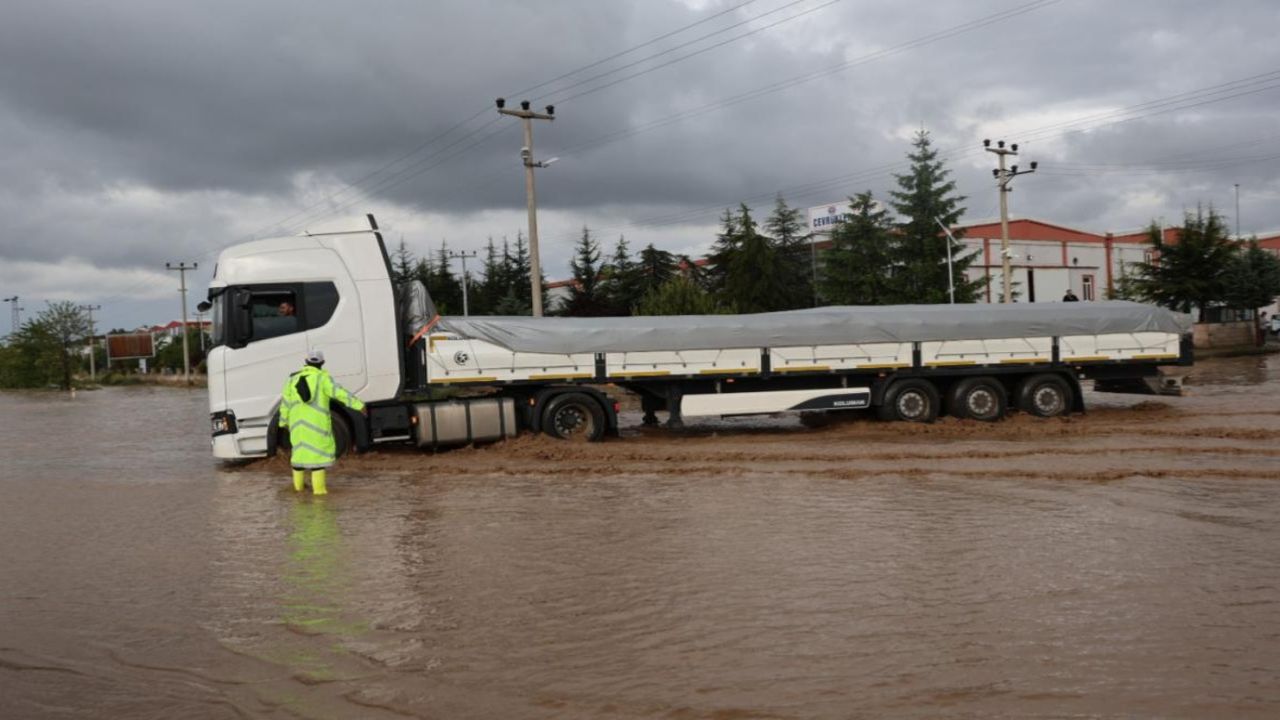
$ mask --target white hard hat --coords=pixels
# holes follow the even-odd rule
[[[316,365],[322,365],[325,361],[324,355],[322,351],[317,349],[313,349],[308,352],[305,359],[307,364]]]

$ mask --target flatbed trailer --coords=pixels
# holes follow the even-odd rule
[[[617,432],[617,405],[601,387],[620,387],[639,394],[646,424],[658,423],[660,412],[676,428],[688,417],[873,409],[885,420],[930,422],[942,413],[993,422],[1015,408],[1044,418],[1083,410],[1080,380],[1095,380],[1099,389],[1126,392],[1176,392],[1177,381],[1162,371],[1193,362],[1186,316],[1134,303],[1098,303],[830,308],[753,315],[619,318],[440,317],[420,284],[393,288],[389,258],[372,215],[367,227],[315,231],[296,237],[254,241],[230,248],[221,255],[206,305],[213,312],[215,346],[208,358],[214,455],[228,460],[274,454],[282,440],[274,428],[283,381],[310,348],[324,350],[331,374],[370,405],[368,418],[333,406],[338,447],[362,450],[387,442],[442,447],[494,440],[528,431],[593,441]],[[294,315],[271,312],[287,301]]]

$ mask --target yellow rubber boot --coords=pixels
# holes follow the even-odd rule
[[[323,495],[327,494],[326,481],[326,471],[322,469],[312,471],[312,486],[314,495]]]
[[[304,490],[305,484],[305,470],[295,469],[292,472],[293,486],[296,492],[300,492]]]

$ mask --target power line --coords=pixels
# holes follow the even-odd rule
[[[959,35],[1058,3],[1061,0],[1036,0],[1030,3],[941,30],[819,70],[804,73],[657,120],[634,127],[606,134],[571,147],[564,151],[565,155],[609,144],[645,132],[787,89],[861,65]],[[560,101],[574,99],[570,97]]]
[[[444,131],[432,136],[418,145],[412,150],[397,157],[353,182],[343,189],[329,195],[299,211],[260,229],[251,235],[257,236],[278,227],[283,228],[285,223],[309,212],[357,187],[390,169],[396,165],[421,152],[438,141],[443,139],[490,110],[487,105],[466,118],[455,123]],[[683,26],[640,44],[567,72],[557,77],[510,95],[519,95],[543,87],[653,44],[661,40],[681,33],[753,3],[755,0],[747,1]],[[474,132],[465,137],[473,136]],[[370,190],[368,194],[377,190]]]
[[[551,101],[561,104],[599,91],[626,81],[696,56],[769,29],[833,5],[842,0],[827,0],[827,1],[793,15],[682,56],[661,64],[590,89]],[[683,48],[693,45],[717,35],[808,1],[809,0],[795,0],[772,10],[686,42],[664,51],[632,62],[604,73],[581,80],[565,87],[560,88],[555,92],[564,92],[644,63]]]
[[[672,31],[663,34],[650,40],[565,73],[552,79],[512,93],[508,93],[507,97],[518,97],[525,96],[534,91],[615,59],[622,57],[644,47],[646,47],[727,14],[731,13],[753,3],[757,0],[749,0]]]

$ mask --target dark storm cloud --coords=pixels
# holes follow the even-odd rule
[[[400,216],[429,215],[441,235],[466,227],[468,236],[511,233],[516,227],[479,228],[477,217],[518,217],[524,202],[518,121],[495,116],[491,101],[582,66],[737,4],[735,0],[693,7],[674,2],[401,2],[362,5],[324,2],[227,2],[7,3],[0,29],[0,174],[0,261],[59,263],[71,258],[105,268],[134,268],[205,253],[298,213],[285,228],[326,212],[360,213],[375,206]],[[1020,181],[1013,212],[1098,230],[1136,226],[1204,200],[1223,207],[1239,182],[1253,230],[1280,228],[1276,163],[1257,160],[1280,152],[1275,89],[1117,124],[1103,117],[1069,132],[1048,126],[1280,68],[1271,30],[1280,25],[1280,7],[1272,2],[1234,2],[1228,10],[1195,1],[1113,3],[1067,0],[970,32],[945,37],[744,102],[640,133],[646,125],[1026,4],[1015,0],[918,4],[847,0],[599,92],[571,98],[617,75],[564,91],[565,85],[786,4],[786,0],[759,0],[735,12],[607,64],[528,94],[537,106],[556,101],[558,120],[535,127],[537,155],[563,159],[539,175],[540,205],[551,214],[547,233],[568,236],[588,217],[619,225],[706,207],[694,220],[714,225],[718,207],[786,191],[797,206],[825,203],[868,188],[882,196],[892,184],[891,172],[862,172],[903,161],[912,129],[927,127],[946,156],[972,216],[988,215],[994,204],[987,158],[974,149],[984,135],[1024,133],[1024,145],[1044,162],[1045,174]],[[809,0],[752,24],[621,73],[632,73],[823,3]],[[477,111],[479,116],[419,154],[405,155]],[[354,191],[341,188],[394,161],[395,165]],[[550,275],[563,251],[548,243]],[[846,178],[800,192],[794,188],[841,176]],[[1256,144],[1213,151],[1217,147],[1260,138]]]

